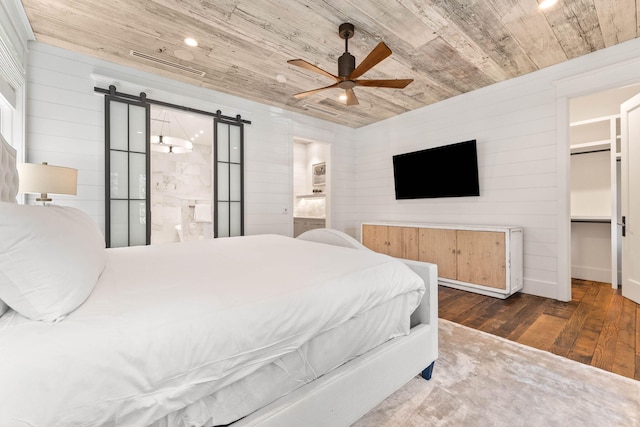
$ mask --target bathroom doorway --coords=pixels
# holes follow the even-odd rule
[[[214,238],[213,213],[214,176],[213,172],[214,118],[204,115],[156,105],[151,105],[151,112],[151,244],[158,244],[185,241]]]
[[[139,96],[118,92],[113,84],[108,90],[99,88],[93,90],[105,94],[105,238],[107,247],[133,246],[244,235],[244,125],[252,123],[238,115],[234,117],[223,115],[220,109],[214,113],[151,99],[142,91]]]
[[[317,228],[329,228],[331,220],[330,216],[331,196],[331,144],[295,138],[293,145],[293,237],[296,237],[306,231]]]

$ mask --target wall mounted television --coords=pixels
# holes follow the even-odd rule
[[[462,142],[393,156],[393,163],[396,200],[405,199],[480,196],[479,185],[476,140]]]

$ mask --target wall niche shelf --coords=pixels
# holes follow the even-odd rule
[[[327,197],[325,193],[316,193],[314,194],[309,194],[297,195],[296,198],[301,199],[323,198]]]

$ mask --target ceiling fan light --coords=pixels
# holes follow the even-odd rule
[[[198,41],[191,37],[188,37],[184,39],[184,43],[189,46],[192,47],[197,47],[198,45]]]
[[[344,101],[346,101],[347,97],[347,95],[343,93],[344,94],[342,94],[339,96],[339,100]]]
[[[538,5],[539,8],[544,10],[545,9],[549,8],[556,4],[558,0],[541,0]]]

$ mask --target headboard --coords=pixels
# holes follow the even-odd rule
[[[17,203],[16,198],[19,180],[18,173],[16,166],[16,151],[0,134],[0,202],[4,202]]]

